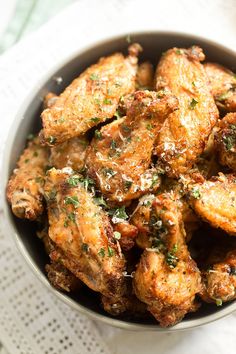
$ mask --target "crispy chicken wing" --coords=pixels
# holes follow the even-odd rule
[[[116,111],[120,97],[135,90],[135,80],[137,69],[137,57],[138,53],[141,49],[140,45],[134,44],[129,47],[129,55],[126,59],[120,52],[107,57],[101,58],[98,62],[87,69],[67,87],[51,107],[42,112],[43,132],[41,138],[50,146],[61,143],[73,137],[83,134],[88,130],[99,123],[113,117]]]
[[[164,166],[169,176],[178,176],[185,173],[190,169],[197,158],[203,151],[206,142],[210,133],[218,118],[218,111],[211,93],[207,85],[207,79],[205,71],[200,62],[206,58],[199,47],[192,47],[189,49],[180,49],[174,48],[167,51],[161,59],[156,72],[156,90],[168,88],[179,99],[179,109],[170,114],[164,123],[157,140],[156,152],[160,160],[159,163]]]
[[[150,169],[153,146],[161,126],[169,113],[176,109],[177,103],[176,99],[168,94],[160,92],[159,93],[148,91],[137,91],[132,104],[127,113],[127,117],[122,118],[111,123],[103,127],[96,135],[88,149],[86,163],[88,167],[88,172],[91,177],[95,179],[102,193],[108,197],[110,201],[124,202],[138,197],[143,194],[158,187],[160,183],[160,179],[155,169]]]
[[[235,171],[236,169],[236,113],[229,113],[219,122],[219,130],[215,134],[215,144],[218,154],[220,165],[227,166]]]
[[[185,232],[181,213],[178,209],[178,203],[173,199],[173,195],[169,193],[165,193],[156,197],[152,214],[152,221],[153,235],[156,239],[155,245],[151,248],[145,250],[137,267],[134,277],[134,289],[137,297],[148,305],[148,309],[163,327],[173,325],[181,320],[188,312],[195,311],[198,307],[195,301],[195,295],[201,291],[201,282],[200,273],[195,263],[191,258],[185,243]]]
[[[231,250],[225,252],[224,248],[219,249],[216,247],[213,251],[208,260],[208,269],[202,272],[203,289],[201,295],[202,299],[207,302],[215,302],[219,307],[224,302],[230,301],[236,298],[236,249]]]
[[[84,136],[79,136],[81,137],[76,137],[68,140],[61,144],[55,146],[51,148],[50,161],[50,165],[58,169],[61,169],[65,167],[71,167],[73,170],[78,171],[83,169],[85,164],[86,149],[89,143],[88,139]]]
[[[28,147],[24,150],[17,163],[17,167],[13,172],[7,186],[7,198],[15,215],[20,218],[26,218],[32,220],[36,219],[43,213],[43,188],[45,172],[45,169],[48,164],[48,158],[49,156],[48,149],[40,145],[38,137],[37,137],[28,143]]]
[[[210,83],[210,88],[216,102],[217,106],[225,111],[234,112],[236,111],[236,78],[234,73],[220,65],[215,63],[205,63],[204,67]]]
[[[228,233],[232,235],[236,235],[236,178],[233,174],[225,175],[224,176],[221,172],[218,177],[212,178],[212,179],[201,184],[195,184],[189,187],[190,191],[191,204],[195,211],[201,218],[209,223],[216,228],[220,228]]]
[[[147,90],[153,90],[154,75],[154,71],[153,66],[150,62],[146,61],[142,63],[138,66],[136,81],[137,89],[140,90],[144,89]]]
[[[54,242],[58,249],[50,254],[52,260],[59,261],[77,277],[81,279],[85,284],[93,290],[99,292],[108,297],[120,298],[125,290],[125,286],[123,272],[125,269],[125,260],[117,245],[108,217],[102,209],[94,203],[92,196],[87,192],[80,182],[80,177],[77,175],[70,174],[70,169],[56,170],[54,168],[48,171],[45,187],[45,195],[48,204],[49,234],[50,239]]]

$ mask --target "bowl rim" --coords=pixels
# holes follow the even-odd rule
[[[1,182],[0,191],[3,208],[3,230],[12,236],[19,252],[31,270],[48,290],[50,290],[53,294],[67,305],[94,320],[98,320],[111,326],[127,330],[140,331],[173,332],[178,331],[189,330],[213,322],[230,314],[236,310],[236,300],[220,310],[214,313],[201,318],[184,320],[173,327],[161,328],[158,324],[140,324],[114,318],[98,313],[82,305],[65,294],[52,287],[46,277],[38,268],[35,262],[27,251],[12,221],[12,215],[7,201],[5,195],[5,191],[8,178],[6,171],[8,171],[11,151],[15,137],[21,123],[21,119],[30,104],[38,92],[53,75],[70,62],[77,57],[95,46],[99,46],[113,40],[115,41],[127,37],[127,35],[133,36],[144,35],[172,35],[197,41],[199,40],[217,47],[221,50],[227,51],[231,55],[236,56],[236,51],[220,43],[206,37],[201,36],[186,32],[158,30],[149,30],[133,31],[130,33],[124,32],[114,36],[104,36],[98,40],[92,40],[88,45],[80,47],[70,55],[58,61],[56,65],[50,68],[37,82],[23,101],[14,118],[11,124],[4,144],[1,162],[1,172],[0,170]]]

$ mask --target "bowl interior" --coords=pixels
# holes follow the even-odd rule
[[[91,64],[95,62],[101,57],[116,51],[122,51],[126,54],[128,44],[125,36],[100,43],[85,51],[80,53],[47,78],[40,88],[35,90],[25,104],[23,105],[22,110],[15,119],[4,154],[3,169],[2,175],[4,183],[3,188],[5,189],[6,182],[14,167],[19,156],[25,145],[27,134],[40,130],[40,113],[42,109],[42,97],[49,91],[59,93],[77,76],[87,67]],[[144,33],[131,35],[132,42],[139,42],[143,48],[143,52],[139,61],[150,60],[155,66],[163,52],[172,47],[187,47],[195,44],[202,47],[206,55],[207,60],[220,63],[235,71],[236,67],[235,54],[229,50],[217,44],[196,37],[173,33],[160,33]],[[44,252],[42,244],[35,235],[35,227],[34,223],[25,222],[16,218],[12,215],[5,200],[6,222],[12,233],[14,233],[21,251],[38,274],[44,283],[48,284],[45,274],[44,268],[48,258]],[[159,330],[160,328],[152,318],[144,320],[121,317],[117,319],[112,318],[108,314],[104,312],[100,305],[98,296],[93,292],[86,289],[77,295],[69,295],[56,292],[61,298],[72,306],[97,318],[99,318],[111,324],[132,329],[154,329]],[[190,328],[205,322],[209,322],[231,311],[232,304],[226,304],[222,308],[218,308],[214,305],[210,305],[204,304],[198,312],[187,315],[181,323],[173,328],[178,329]],[[62,81],[57,79],[62,77]]]

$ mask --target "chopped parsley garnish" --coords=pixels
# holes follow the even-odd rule
[[[159,175],[158,174],[154,174],[152,178],[151,187],[152,189],[159,181]]]
[[[222,300],[220,299],[215,299],[215,302],[217,306],[222,306]]]
[[[114,231],[114,238],[118,240],[121,238],[121,233],[117,231]]]
[[[153,125],[149,123],[150,124],[147,124],[146,128],[148,129],[146,130],[150,130],[149,131],[153,129]]]
[[[217,96],[217,100],[219,101],[223,101],[227,99],[229,94],[229,92],[225,92],[221,94],[222,95]]]
[[[118,110],[117,110],[114,115],[117,119],[121,118],[122,116]]]
[[[124,186],[126,191],[130,189],[132,185],[133,182],[128,180],[124,181]]]
[[[63,117],[62,117],[58,120],[58,124],[59,122],[60,124],[65,122],[65,118]]]
[[[68,218],[70,221],[75,222],[75,214],[76,213],[72,212],[68,214]]]
[[[101,120],[99,119],[101,118],[95,117],[90,119],[92,122],[97,123]]]
[[[30,141],[32,141],[35,137],[35,135],[31,133],[27,136],[27,140]]]
[[[94,138],[101,140],[102,138],[102,134],[99,130],[95,130],[94,136],[96,137]]]
[[[106,202],[103,197],[104,196],[100,197],[94,198],[94,201],[97,205],[102,206],[106,208],[108,207],[107,203]]]
[[[183,51],[180,49],[176,49],[175,53],[179,55],[183,54]]]
[[[103,168],[103,172],[104,176],[111,177],[115,175],[117,173],[115,171],[110,168]]]
[[[110,146],[111,149],[115,150],[117,147],[116,141],[114,140],[112,140]]]
[[[192,84],[195,88],[196,87],[196,83],[193,81],[192,80]]]
[[[236,137],[233,135],[226,135],[228,136],[224,136],[222,139],[226,149],[227,150],[229,151],[230,150],[233,148],[236,142]]]
[[[192,110],[194,110],[196,106],[198,103],[198,101],[193,98],[190,103],[189,108]]]
[[[168,264],[169,268],[173,269],[174,268],[176,267],[178,262],[178,257],[174,254],[177,252],[178,246],[175,244],[171,251],[169,251],[166,255],[166,263]]]
[[[122,125],[122,130],[123,128],[124,132],[128,132],[127,133],[131,131],[131,128],[126,125]]]
[[[67,197],[66,197],[64,201],[65,201],[65,204],[72,204],[76,209],[79,205],[78,197],[76,196],[69,196]]]
[[[99,80],[99,76],[97,74],[93,73],[90,75],[90,78],[92,81]]]
[[[105,254],[105,249],[103,248],[101,248],[98,253],[99,256],[103,258],[104,258]]]
[[[196,199],[200,199],[201,198],[201,194],[198,187],[193,187],[191,193],[192,196]]]
[[[157,238],[153,238],[155,239],[152,239],[152,249],[155,249],[160,252],[164,252],[166,249],[165,245],[164,245],[163,241]]]
[[[80,177],[79,181],[83,186],[86,191],[89,190],[90,190],[94,187],[95,183],[94,180],[88,177],[82,177],[81,175],[81,179]]]
[[[87,253],[89,248],[88,244],[84,243],[83,243],[81,247],[83,252]]]
[[[107,98],[105,98],[103,102],[105,105],[111,105],[112,104],[112,100]]]
[[[121,206],[123,207],[112,209],[111,208],[108,212],[109,215],[112,216],[112,221],[113,223],[117,223],[122,222],[122,221],[127,219],[128,217],[127,212],[126,214],[125,206]]]
[[[79,183],[81,178],[80,176],[75,175],[73,176],[72,176],[67,179],[67,183],[72,186],[78,186]]]
[[[49,136],[47,139],[48,142],[50,142],[48,143],[52,145],[55,144],[56,140],[56,138],[52,136]]]
[[[108,257],[112,257],[114,254],[114,250],[110,247],[108,245]]]
[[[38,177],[35,178],[35,182],[40,184],[43,185],[44,183],[45,182],[43,177],[38,176]]]
[[[38,157],[38,152],[36,150],[33,154],[34,157]]]
[[[25,159],[24,162],[24,163],[28,163],[29,161],[29,159]]]
[[[47,201],[51,201],[55,200],[57,193],[57,192],[53,187],[49,192],[45,194],[45,196],[47,200]]]

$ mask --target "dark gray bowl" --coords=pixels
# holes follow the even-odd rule
[[[147,320],[142,320],[122,318],[114,318],[105,313],[100,306],[98,298],[96,294],[87,290],[76,296],[62,293],[52,288],[47,280],[44,269],[47,259],[41,243],[35,236],[35,227],[33,223],[22,221],[14,217],[5,199],[3,201],[4,207],[5,231],[15,239],[19,250],[33,271],[53,293],[71,307],[95,319],[117,327],[133,330],[173,331],[193,328],[216,320],[236,310],[236,301],[226,304],[219,308],[214,305],[205,305],[196,313],[187,315],[182,322],[171,328],[162,330],[153,319]],[[41,81],[26,99],[13,122],[4,151],[1,175],[1,185],[2,193],[4,197],[7,181],[25,144],[27,135],[32,132],[38,131],[40,127],[40,121],[39,116],[42,109],[42,97],[49,91],[59,93],[81,72],[88,66],[97,61],[100,57],[116,51],[127,51],[127,45],[126,36],[122,36],[105,40],[92,46],[85,51],[78,50],[75,56],[50,73],[46,73],[45,79]],[[174,46],[179,47],[188,47],[194,44],[200,45],[203,49],[208,61],[214,61],[222,64],[236,72],[236,53],[218,44],[206,39],[179,33],[161,32],[147,32],[131,34],[132,42],[138,42],[142,45],[144,50],[141,59],[149,59],[154,64],[158,63],[161,53]],[[60,85],[56,82],[55,77],[62,77],[64,82]]]

